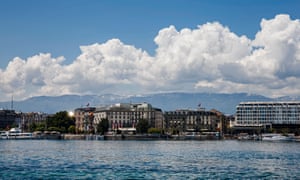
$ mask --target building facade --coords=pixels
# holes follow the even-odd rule
[[[18,123],[20,127],[23,131],[31,131],[30,128],[30,127],[32,124],[36,124],[45,123],[49,114],[37,112],[31,112],[27,113],[19,113],[20,119]]]
[[[218,124],[220,120],[219,121],[218,114],[215,112],[210,111],[206,111],[203,109],[200,109],[196,110],[184,110],[168,111],[164,113],[164,117],[166,125],[166,129],[169,133],[178,134],[186,132],[217,131],[219,126]]]
[[[142,119],[147,120],[150,127],[162,128],[163,126],[163,114],[161,110],[161,109],[156,108],[152,107],[152,105],[148,103],[120,103],[109,106],[96,108],[95,112],[94,113],[94,124],[98,124],[100,123],[102,119],[107,119],[109,123],[109,130],[113,131],[117,129],[124,128],[135,128],[138,122]]]
[[[17,125],[17,122],[19,118],[18,114],[13,110],[0,110],[0,129],[4,129],[11,128],[12,125]]]
[[[152,107],[152,105],[148,103],[119,103],[112,105],[108,106],[89,108],[91,107],[81,108],[75,109],[74,115],[75,119],[76,127],[77,132],[97,132],[97,126],[103,119],[107,119],[109,124],[109,131],[114,131],[118,129],[127,128],[131,128],[135,129],[138,122],[142,119],[147,120],[150,127],[163,128],[163,114],[161,109]]]
[[[300,101],[289,101],[285,102],[241,102],[236,108],[236,126],[261,126],[284,125],[300,125]]]
[[[94,132],[95,127],[93,123],[94,119],[94,113],[96,109],[95,107],[85,107],[83,108],[79,108],[75,109],[74,113],[75,123],[75,127],[76,133],[90,133]]]

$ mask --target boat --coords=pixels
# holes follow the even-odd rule
[[[287,136],[279,134],[262,134],[262,141],[292,141],[292,137]]]
[[[33,137],[32,133],[30,133],[22,132],[21,129],[17,128],[13,128],[8,131],[5,131],[1,133],[1,139],[32,139]]]
[[[261,137],[260,136],[255,134],[251,135],[250,135],[247,133],[240,133],[237,137],[238,140],[261,140]]]

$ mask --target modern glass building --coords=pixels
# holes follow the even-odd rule
[[[236,126],[257,126],[274,125],[272,124],[281,125],[300,125],[300,101],[288,101],[284,102],[241,102],[236,108]]]

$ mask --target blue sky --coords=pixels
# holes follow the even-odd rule
[[[0,8],[0,100],[10,99],[13,94],[16,100],[41,95],[84,94],[92,94],[115,93],[124,95],[174,91],[230,93],[239,92],[255,93],[273,97],[284,96],[300,96],[300,10],[300,1],[292,0],[153,0],[28,0],[1,0]]]
[[[157,0],[152,1],[140,0],[91,0],[87,1],[83,0],[74,0],[70,1],[66,0],[2,0],[0,3],[0,20],[1,24],[0,33],[0,68],[5,68],[10,60],[17,56],[24,58],[40,53],[50,53],[54,56],[64,56],[66,59],[65,63],[69,63],[75,59],[80,53],[79,46],[95,43],[102,43],[113,38],[117,38],[126,43],[145,50],[151,54],[155,52],[156,45],[153,40],[160,29],[173,25],[178,29],[185,28],[193,28],[204,23],[217,21],[226,26],[232,31],[239,35],[245,35],[252,39],[260,28],[259,24],[262,18],[271,18],[280,13],[287,13],[293,18],[300,18],[300,1],[290,0],[212,0],[165,0],[161,1]]]

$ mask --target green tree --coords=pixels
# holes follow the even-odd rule
[[[36,123],[31,123],[29,126],[29,131],[31,132],[35,131],[37,127]]]
[[[50,131],[54,131],[63,132],[64,130],[58,127],[50,127],[46,130]]]
[[[102,135],[106,133],[107,132],[108,132],[109,127],[109,123],[107,118],[102,118],[101,121],[97,126],[97,132],[101,134]]]
[[[73,125],[69,126],[68,131],[68,133],[76,134],[75,133],[75,127],[76,126]]]
[[[35,127],[34,131],[44,131],[45,129],[45,123],[43,122],[41,123],[36,123],[36,127]]]
[[[144,134],[142,133],[147,133],[148,131],[149,125],[147,120],[141,119],[142,120],[138,120],[140,121],[138,122],[136,127],[137,133]]]
[[[162,130],[159,128],[149,128],[148,131],[149,134],[160,134]]]
[[[68,129],[71,125],[75,125],[75,123],[74,118],[70,117],[67,111],[61,111],[59,112],[58,112],[54,115],[53,116],[49,116],[46,121],[47,127],[51,127],[52,129],[56,129],[63,133],[66,133]]]

